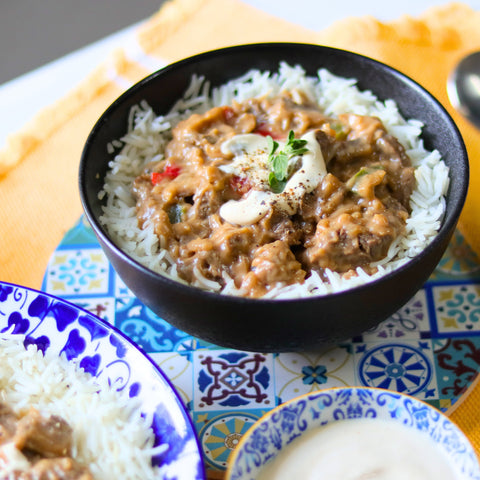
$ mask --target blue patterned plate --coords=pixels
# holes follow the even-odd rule
[[[290,400],[270,411],[255,423],[242,438],[230,458],[227,470],[226,480],[255,480],[266,463],[274,458],[277,454],[294,440],[306,432],[337,421],[364,418],[393,421],[413,429],[426,433],[441,450],[443,457],[448,459],[458,471],[458,480],[480,479],[480,468],[474,451],[467,438],[449,418],[431,405],[410,396],[379,388],[348,387],[328,389],[300,396]]]
[[[39,349],[60,354],[64,353],[67,359],[76,363],[95,377],[105,379],[133,397],[140,399],[142,412],[153,415],[152,427],[156,438],[156,444],[168,444],[170,448],[152,459],[154,465],[160,465],[161,478],[174,478],[181,480],[205,479],[205,471],[200,448],[192,422],[183,403],[171,383],[155,363],[116,328],[84,310],[63,300],[48,294],[0,281],[0,333],[5,332],[21,335],[25,338],[24,345],[36,344]]]

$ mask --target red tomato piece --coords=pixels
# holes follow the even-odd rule
[[[268,136],[272,136],[271,132],[269,130],[262,128],[258,128],[253,132],[255,133],[262,136],[266,137]]]
[[[268,125],[260,123],[253,133],[266,137],[269,136],[273,138],[271,139],[277,140],[283,138],[283,136],[274,134],[271,131],[268,127]]]
[[[235,175],[230,178],[230,188],[236,193],[243,196],[244,195],[251,189],[251,186],[247,177],[242,177]]]
[[[181,170],[180,166],[172,165],[168,164],[165,168],[163,172],[152,172],[151,175],[151,181],[153,185],[157,184],[164,178],[172,179],[176,178],[179,174]]]
[[[231,121],[234,118],[235,114],[234,109],[228,106],[224,106],[226,107],[223,107],[223,112],[225,120],[227,123]]]

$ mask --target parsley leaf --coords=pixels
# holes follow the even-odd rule
[[[274,173],[275,172],[270,172],[269,177],[269,184],[271,188],[274,193],[280,193],[284,190],[286,183],[287,183],[285,178],[285,180],[278,180]]]
[[[287,182],[289,161],[292,157],[302,155],[309,150],[305,147],[308,141],[301,139],[295,139],[293,130],[290,130],[284,150],[277,152],[279,144],[270,137],[267,137],[269,152],[268,160],[270,165],[271,171],[269,175],[269,184],[274,193],[281,193],[284,189]]]
[[[280,153],[274,157],[271,161],[271,168],[275,176],[279,180],[283,180],[287,177],[288,163],[288,158],[286,154]]]

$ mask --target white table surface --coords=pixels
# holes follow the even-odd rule
[[[135,31],[137,24],[116,33],[21,76],[0,86],[0,149],[5,143],[8,135],[18,130],[40,110],[65,94],[76,85],[105,58],[115,48],[124,46],[127,50]],[[302,25],[313,30],[318,31],[347,16],[356,16],[371,15],[383,21],[393,20],[404,14],[419,15],[429,7],[449,3],[448,1],[420,0],[402,0],[402,2],[391,2],[375,0],[344,0],[328,3],[324,0],[298,0],[294,1],[274,0],[243,0],[244,2],[289,21]],[[463,1],[476,10],[480,10],[480,0]]]

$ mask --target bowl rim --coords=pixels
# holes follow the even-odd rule
[[[0,287],[5,286],[9,286],[45,296],[54,301],[74,309],[89,317],[93,321],[110,331],[116,335],[132,348],[138,352],[150,365],[157,376],[161,378],[170,389],[172,395],[177,401],[178,407],[186,424],[188,425],[192,432],[195,440],[203,476],[198,480],[206,480],[206,474],[204,456],[198,435],[192,419],[183,400],[171,381],[153,359],[137,344],[130,338],[114,325],[101,318],[89,311],[65,299],[43,291],[30,287],[20,285],[13,283],[0,280]]]
[[[394,391],[380,387],[358,386],[336,386],[305,393],[290,399],[278,405],[271,410],[262,415],[258,420],[254,422],[242,436],[234,449],[228,459],[227,467],[225,471],[225,480],[230,480],[240,451],[243,446],[257,429],[263,424],[270,421],[270,418],[282,410],[300,401],[305,400],[309,401],[311,397],[315,397],[323,392],[328,393],[333,393],[337,391],[369,391],[379,395],[383,393],[392,394],[403,399],[404,401],[408,400],[419,405],[427,407],[430,411],[434,411],[440,417],[448,422],[454,428],[465,443],[467,449],[467,453],[473,453],[477,462],[478,471],[480,472],[480,462],[471,441],[455,421],[440,410],[423,400],[404,393]],[[348,419],[341,419],[333,421],[348,421]],[[308,427],[305,431],[311,430]],[[312,428],[322,428],[320,426]]]
[[[459,199],[452,207],[455,212],[461,212],[466,199],[469,183],[469,166],[468,155],[461,132],[448,111],[438,99],[418,82],[399,70],[387,64],[368,56],[344,49],[319,44],[295,42],[263,42],[259,43],[249,43],[219,48],[192,55],[169,64],[153,72],[131,86],[112,102],[97,120],[88,135],[81,154],[78,181],[80,197],[85,215],[97,237],[127,264],[148,277],[163,282],[170,287],[198,298],[211,299],[222,303],[247,304],[281,304],[298,302],[303,304],[314,303],[326,298],[333,299],[352,292],[360,294],[364,291],[370,290],[381,282],[390,280],[399,274],[414,267],[424,256],[429,254],[457,224],[458,216],[451,215],[447,218],[443,217],[437,234],[421,252],[394,270],[366,283],[333,293],[295,298],[253,298],[222,294],[202,289],[173,279],[164,274],[151,270],[126,253],[115,243],[96,217],[88,200],[85,178],[85,167],[91,146],[94,142],[97,133],[111,114],[128,99],[142,89],[145,84],[155,81],[157,77],[165,76],[176,69],[189,64],[209,59],[215,56],[243,50],[266,48],[308,48],[320,51],[336,53],[346,57],[354,57],[383,69],[426,98],[435,105],[458,140],[462,155],[464,174],[460,179],[460,184],[457,189]]]

